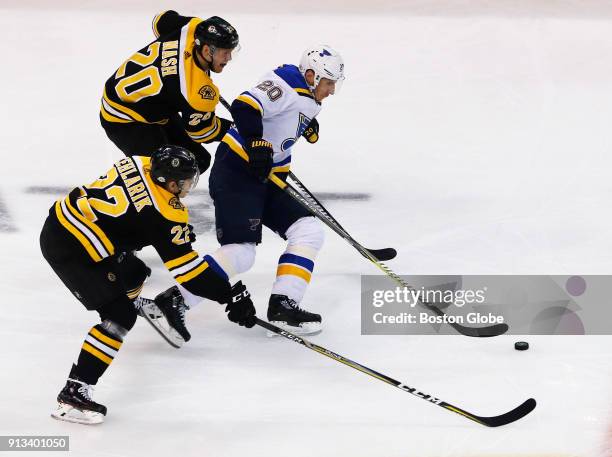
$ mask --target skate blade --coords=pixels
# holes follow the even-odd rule
[[[59,403],[57,409],[51,413],[51,417],[57,420],[88,425],[94,425],[104,423],[104,415],[97,412],[78,409],[70,405]]]
[[[289,325],[283,321],[270,321],[270,323],[287,331],[293,334],[298,335],[312,335],[320,333],[322,330],[322,323],[318,322],[307,322],[303,323],[298,327]],[[267,336],[269,337],[280,336],[272,331],[267,331]]]
[[[145,319],[159,334],[167,343],[176,348],[181,348],[185,341],[176,330],[172,327],[170,325],[161,311],[153,302],[149,304],[146,304],[141,307],[141,314]]]

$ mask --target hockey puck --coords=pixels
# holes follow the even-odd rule
[[[529,344],[528,343],[523,341],[519,341],[514,344],[514,347],[516,350],[523,351],[527,350],[529,348]]]

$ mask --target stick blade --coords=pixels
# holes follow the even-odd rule
[[[509,326],[505,323],[492,325],[493,326],[481,327],[477,328],[473,327],[468,327],[454,323],[456,324],[451,324],[453,328],[463,335],[471,337],[478,337],[482,338],[499,336],[505,333],[509,330]]]
[[[524,417],[535,409],[537,404],[535,399],[530,398],[514,409],[502,415],[490,417],[482,417],[476,416],[481,423],[489,427],[499,427],[516,421]]]
[[[397,251],[393,248],[385,248],[381,249],[366,249],[379,261],[386,261],[394,259],[397,255]]]

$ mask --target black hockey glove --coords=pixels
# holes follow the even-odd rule
[[[220,141],[230,128],[232,126],[233,122],[234,121],[222,118],[219,118],[220,122],[220,132],[216,137],[218,141]]]
[[[225,310],[228,314],[228,319],[233,322],[245,327],[250,328],[254,326],[256,322],[256,311],[255,309],[249,293],[241,281],[238,281],[231,289],[230,297]]]
[[[209,168],[211,159],[210,153],[203,148],[202,147],[202,151],[197,154],[196,155],[196,160],[198,167],[200,175],[201,175]]]
[[[252,175],[264,182],[266,182],[272,167],[273,161],[273,145],[269,142],[261,138],[250,138],[246,144],[246,151],[249,158],[249,170]]]
[[[189,235],[188,234],[189,241],[190,243],[194,243],[196,240],[196,234],[195,234],[193,225],[189,224],[188,223]]]
[[[316,143],[319,138],[319,125],[317,120],[314,117],[302,135],[309,143]]]

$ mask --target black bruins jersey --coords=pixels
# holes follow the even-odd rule
[[[191,139],[199,143],[219,141],[225,132],[220,121],[215,115],[215,109],[219,101],[219,91],[207,72],[198,66],[194,53],[195,39],[194,34],[196,27],[203,19],[181,16],[173,11],[166,11],[156,16],[153,21],[153,30],[157,39],[131,56],[117,70],[106,82],[102,99],[101,115],[106,121],[116,123],[129,123],[166,124],[172,114],[181,113],[185,130]]]
[[[150,176],[150,157],[133,156],[119,160],[105,175],[88,185],[75,188],[68,196],[57,201],[50,210],[50,215],[82,245],[83,254],[96,262],[118,253],[138,249],[150,245],[154,247],[175,279],[193,293],[202,296],[210,296],[210,288],[202,279],[209,276],[202,273],[211,273],[207,256],[201,257],[193,250],[190,242],[187,209],[176,196],[155,183]]]

